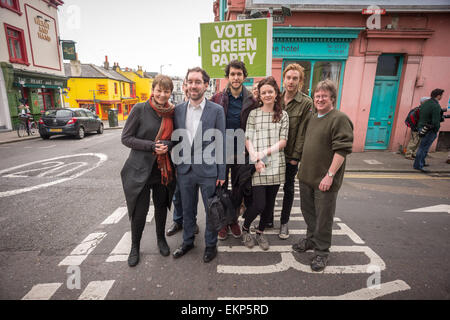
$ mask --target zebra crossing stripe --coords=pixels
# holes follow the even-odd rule
[[[109,280],[105,281],[91,281],[80,296],[79,296],[78,300],[104,300],[115,282],[115,280]]]
[[[107,262],[127,261],[130,248],[131,248],[131,232],[126,232],[123,236],[119,242],[110,254],[106,261]]]
[[[62,284],[63,283],[44,283],[46,284],[42,284],[34,285],[32,288],[22,299],[23,300],[49,300],[59,288]]]
[[[107,218],[101,223],[102,225],[109,224],[115,224],[119,222],[127,213],[127,207],[119,207]]]
[[[96,247],[107,235],[105,232],[100,232],[98,233],[93,233],[88,235],[71,253],[71,254],[61,261],[57,266],[71,266],[80,265],[87,257]]]

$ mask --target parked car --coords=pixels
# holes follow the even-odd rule
[[[39,130],[40,136],[44,139],[48,139],[53,135],[70,135],[75,136],[80,139],[84,138],[86,132],[96,131],[97,133],[102,134],[103,132],[103,124],[99,117],[89,110],[81,108],[64,108],[58,109],[47,110],[39,120]]]

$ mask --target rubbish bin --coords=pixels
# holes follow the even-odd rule
[[[108,115],[109,127],[117,127],[118,125],[118,110],[116,109],[109,109],[108,111]]]

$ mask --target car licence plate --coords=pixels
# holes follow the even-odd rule
[[[62,132],[62,129],[49,129],[49,132]]]

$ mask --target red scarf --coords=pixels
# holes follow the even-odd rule
[[[162,119],[161,125],[159,129],[158,133],[155,139],[155,143],[159,140],[171,140],[171,136],[173,131],[173,124],[174,106],[167,102],[164,106],[159,105],[155,100],[152,94],[149,100],[149,104]],[[158,168],[161,172],[161,183],[167,186],[173,178],[173,170],[170,162],[169,153],[165,153],[167,154],[157,155],[157,160]]]

